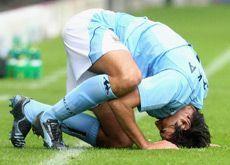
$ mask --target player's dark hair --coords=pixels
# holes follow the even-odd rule
[[[191,126],[188,130],[184,130],[180,127],[176,125],[176,127],[175,131],[169,141],[175,144],[179,147],[196,148],[200,148],[207,147],[210,145],[211,141],[210,139],[211,139],[210,133],[207,125],[205,122],[203,114],[196,110],[193,115],[192,117]]]

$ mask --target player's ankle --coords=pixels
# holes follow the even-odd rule
[[[57,120],[56,116],[51,112],[53,111],[46,111],[48,112],[43,112],[43,114],[41,116],[40,121],[44,123],[48,121],[46,120],[52,119],[53,120]]]

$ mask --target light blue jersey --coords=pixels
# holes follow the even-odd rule
[[[173,114],[186,105],[191,104],[198,109],[201,109],[203,105],[203,99],[206,97],[208,89],[208,82],[196,52],[193,49],[183,38],[167,26],[159,22],[154,22],[149,20],[145,17],[136,17],[123,13],[116,13],[104,10],[95,14],[92,18],[89,26],[90,44],[90,51],[89,56],[93,64],[103,55],[102,50],[102,41],[104,32],[108,30],[108,29],[114,32],[118,37],[121,43],[123,43],[128,49],[142,73],[143,79],[141,83],[138,87],[141,99],[141,104],[139,107],[139,111],[146,111],[148,114],[157,118],[164,118]]]

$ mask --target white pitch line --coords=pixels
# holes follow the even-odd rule
[[[230,60],[230,49],[227,49],[224,53],[220,54],[216,59],[214,59],[212,63],[207,66],[206,71],[207,77],[211,77],[213,75],[218,71],[224,67]],[[79,156],[82,153],[88,150],[84,149],[71,149],[71,152],[58,152],[53,158],[46,161],[43,161],[43,163],[48,164],[68,164],[68,162],[69,158],[74,156],[75,157]],[[136,119],[138,121],[142,119],[146,114],[147,113],[135,113]],[[66,162],[64,163],[59,160],[66,160]],[[82,142],[78,143],[75,145],[81,144],[81,143]],[[55,160],[56,159],[58,160]],[[51,162],[53,163],[50,163]]]
[[[226,51],[216,58],[214,59],[212,63],[207,66],[205,70],[207,77],[209,77],[209,78],[221,69],[230,62],[230,48],[228,49],[226,49]]]
[[[87,151],[86,147],[91,147],[88,144],[80,140],[79,141],[75,146],[79,148],[72,148],[68,150],[60,151],[56,154],[55,155],[53,158],[45,160],[40,163],[42,165],[63,165],[68,164],[68,160],[72,157],[76,157],[80,155],[82,153],[86,151]],[[139,113],[135,112],[135,117],[137,121],[141,120],[145,115],[146,117],[146,113]],[[85,148],[82,148],[83,147]]]
[[[38,81],[39,82],[32,83],[26,86],[26,88],[33,89],[40,89],[48,86],[51,85],[56,82],[62,77],[66,74],[66,68],[62,68],[56,71],[52,74],[47,76],[43,79]]]
[[[10,97],[10,95],[0,95],[0,101],[5,101],[9,99]]]
[[[80,156],[79,155],[79,154],[85,151],[86,151],[85,147],[90,147],[90,145],[82,141],[78,141],[80,142],[75,145],[76,148],[69,149],[61,151],[59,151],[57,155],[56,153],[55,156],[51,159],[42,161],[40,164],[41,165],[63,165],[68,164],[68,160],[72,157]],[[79,149],[76,149],[77,148]]]
[[[1,84],[1,87],[3,87],[3,84],[5,88],[15,89],[19,89],[23,88],[28,89],[33,89],[33,90],[37,89],[41,89],[53,84],[54,83],[56,82],[66,74],[66,68],[60,68],[51,74],[46,76],[45,77],[41,79],[36,81],[37,82],[29,83],[18,84],[15,82],[13,83]],[[0,95],[0,101],[4,101],[8,100],[11,96],[10,95],[2,94],[4,95]]]
[[[27,82],[27,83],[18,81],[18,83],[14,81],[15,82],[9,82],[1,85],[1,87],[9,88],[14,89],[18,89],[22,88],[29,89],[41,89],[50,85],[51,85],[56,82],[66,74],[66,68],[64,67],[65,68],[61,68],[55,71],[51,74],[44,77],[44,78],[37,80],[32,81],[34,82]]]

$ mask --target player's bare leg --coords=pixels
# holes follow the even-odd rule
[[[97,145],[98,147],[115,148],[125,148],[130,147],[134,144],[133,143],[131,140],[122,129],[119,124],[109,106],[107,102],[106,102],[102,104],[93,109],[94,114],[95,114],[98,119],[100,123],[100,127],[97,138]]]
[[[108,75],[109,77],[110,84],[112,88],[112,90],[117,97],[122,96],[134,90],[139,83],[140,83],[141,79],[142,78],[141,73],[136,64],[132,58],[131,54],[127,51],[123,50],[119,50],[115,51],[111,51],[107,53],[98,60],[90,69],[92,72],[99,73],[103,73]]]
[[[44,142],[48,148],[63,148],[62,140],[62,136],[61,131],[55,128],[59,126],[58,123],[73,116],[104,102],[127,94],[133,91],[141,81],[141,73],[138,68],[131,56],[131,54],[127,51],[121,50],[123,51],[111,51],[107,53],[98,60],[90,69],[92,71],[96,73],[103,73],[93,77],[86,80],[66,95],[49,110],[38,116],[38,119],[35,125],[43,131]],[[57,138],[52,138],[55,134]],[[50,126],[56,126],[53,128]],[[48,130],[52,130],[51,132]]]

